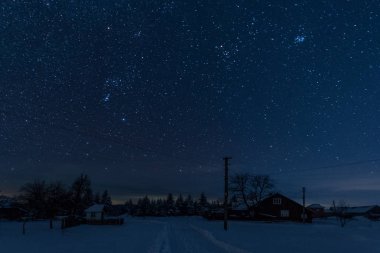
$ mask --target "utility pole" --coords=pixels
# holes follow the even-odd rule
[[[305,200],[305,194],[306,190],[304,186],[302,189],[303,199],[303,208],[302,217],[303,223],[305,223],[306,215]]]
[[[224,195],[224,230],[227,231],[228,227],[228,172],[229,160],[233,158],[230,157],[224,157],[225,172],[225,176]]]

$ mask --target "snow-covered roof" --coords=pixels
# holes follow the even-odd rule
[[[86,212],[103,212],[104,208],[104,204],[95,204],[91,206],[84,211]]]
[[[310,205],[306,208],[317,209],[324,209],[324,207],[322,205],[318,204],[312,204]]]
[[[236,204],[232,206],[232,210],[241,211],[248,210],[247,205],[243,203],[240,203]]]
[[[12,198],[5,196],[0,196],[0,208],[8,208],[12,207],[13,203],[14,202]]]
[[[344,211],[347,213],[363,213],[363,214],[368,212],[375,207],[377,206],[375,205],[371,206],[365,206],[353,207],[349,207]]]

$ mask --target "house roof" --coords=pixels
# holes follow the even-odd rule
[[[95,204],[91,206],[84,211],[86,212],[103,212],[104,208],[104,204]]]
[[[312,204],[308,206],[307,207],[307,208],[316,209],[324,209],[324,207],[322,205],[318,204]]]
[[[232,210],[241,211],[243,211],[248,210],[247,205],[243,203],[239,203],[237,204],[232,206]]]
[[[275,193],[273,194],[272,194],[262,199],[262,201],[264,201],[268,199],[275,198],[279,197],[284,198],[291,202],[292,202],[297,205],[302,206],[302,205],[295,201],[291,199],[280,193]]]
[[[371,205],[373,206],[362,206],[354,207],[350,207],[345,210],[347,214],[348,213],[363,213],[363,214],[368,212],[372,209],[376,207],[376,205]]]
[[[262,200],[261,202],[266,201],[269,199],[274,198],[278,198],[278,197],[286,199],[290,202],[297,206],[301,207],[303,206],[299,203],[291,199],[280,193],[275,193],[271,195],[270,195]],[[306,207],[306,212],[310,213],[312,211],[307,208]]]

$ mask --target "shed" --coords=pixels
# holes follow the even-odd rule
[[[313,218],[319,218],[326,217],[325,210],[325,209],[322,205],[318,204],[312,204],[308,206],[307,205],[307,209],[309,209],[312,213]]]
[[[91,206],[84,211],[86,220],[91,221],[102,221],[104,220],[105,210],[105,205],[103,204],[95,204]]]

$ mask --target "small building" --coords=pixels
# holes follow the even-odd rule
[[[318,204],[312,204],[308,206],[307,205],[307,209],[311,211],[312,213],[312,217],[315,218],[319,218],[326,217],[325,209],[322,205]]]
[[[374,205],[370,206],[364,206],[350,207],[346,208],[344,212],[347,217],[351,217],[362,216],[366,217],[370,219],[376,220],[380,219],[380,206]]]
[[[263,199],[254,209],[255,211],[255,219],[264,220],[293,221],[297,221],[301,222],[304,220],[309,223],[312,222],[312,215],[311,211],[304,207],[300,204],[281,194],[277,193]]]
[[[84,211],[85,215],[85,219],[90,222],[93,221],[102,221],[104,220],[105,212],[105,205],[103,204],[95,204],[91,206]]]
[[[245,220],[252,219],[253,215],[254,212],[250,211],[246,204],[242,203],[238,204],[236,204],[231,206],[228,211],[229,220],[230,219]]]
[[[17,220],[21,219],[23,217],[28,215],[29,214],[27,210],[18,207],[8,206],[3,206],[5,207],[0,207],[0,219]]]
[[[373,220],[380,220],[380,206],[376,205],[368,211],[370,212],[367,212],[366,217]]]
[[[113,212],[112,206],[110,206],[102,204],[94,204],[88,208],[84,211],[85,215],[85,219],[87,224],[98,225],[121,225],[124,223],[124,219],[120,217],[110,216],[113,214],[117,214]]]

